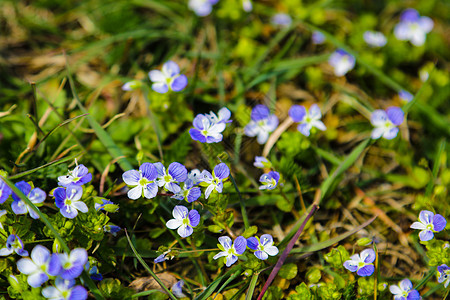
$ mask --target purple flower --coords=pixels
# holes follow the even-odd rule
[[[49,286],[42,289],[42,295],[46,298],[52,300],[83,300],[87,299],[88,295],[87,291],[83,286],[79,285],[75,286],[75,280],[65,280],[59,277],[55,281],[55,286]]]
[[[190,236],[193,232],[193,227],[195,227],[199,224],[200,220],[200,216],[196,209],[189,211],[186,207],[177,205],[173,210],[173,215],[174,219],[167,221],[166,226],[170,229],[178,229],[177,231],[180,236],[184,238]]]
[[[325,36],[319,31],[313,31],[312,36],[312,40],[313,44],[320,44],[324,43],[325,39]]]
[[[102,203],[96,203],[95,202],[94,207],[96,211],[102,210],[105,211],[105,207],[108,211],[109,212],[116,212],[119,210],[118,206],[111,201],[106,199],[100,199]]]
[[[272,24],[277,25],[281,27],[286,27],[290,26],[292,22],[292,18],[287,14],[283,13],[277,13],[272,17],[271,22]]]
[[[376,255],[374,250],[369,248],[364,250],[359,254],[355,254],[350,257],[350,260],[345,261],[343,265],[345,268],[352,272],[357,271],[358,276],[369,276],[373,274],[375,269],[373,262],[375,261]]]
[[[115,225],[109,224],[105,225],[103,227],[104,232],[108,232],[112,234],[114,236],[118,235],[117,234],[121,229],[120,227]]]
[[[297,128],[299,132],[306,136],[310,136],[310,130],[314,127],[322,131],[326,130],[326,127],[322,121],[320,120],[322,116],[320,109],[317,104],[313,104],[308,111],[304,106],[298,105],[294,105],[290,108],[289,112],[289,116],[296,122],[300,123]]]
[[[27,281],[30,286],[34,287],[38,287],[40,286],[49,279],[49,276],[56,276],[60,273],[61,265],[58,254],[50,254],[49,250],[43,246],[37,244],[33,249],[31,253],[31,258],[26,258],[20,259],[17,263],[17,267],[20,272],[24,274],[28,275]]]
[[[83,248],[76,248],[71,251],[70,254],[64,253],[58,254],[61,266],[61,270],[59,274],[63,279],[69,280],[74,279],[81,275],[85,265],[87,263],[88,259],[87,251]]]
[[[183,164],[176,162],[171,163],[168,168],[167,173],[166,170],[162,163],[158,162],[153,164],[157,170],[158,176],[156,182],[159,187],[163,187],[167,190],[176,194],[180,192],[181,190],[180,186],[176,183],[180,182],[184,182],[187,178],[187,170]]]
[[[373,47],[382,47],[387,44],[387,40],[383,33],[374,31],[365,31],[363,35],[363,38],[365,42],[369,45]]]
[[[391,285],[389,288],[390,292],[394,295],[394,299],[397,300],[417,300],[421,299],[421,297],[418,291],[414,289],[412,284],[410,280],[408,279],[404,279],[399,283],[398,287],[397,285]]]
[[[12,193],[12,191],[10,187],[2,180],[0,178],[0,204],[4,203],[9,197]]]
[[[139,171],[133,170],[125,171],[122,177],[126,184],[133,187],[127,194],[130,199],[135,200],[140,198],[143,194],[145,198],[150,199],[155,197],[158,191],[158,186],[154,181],[158,174],[156,169],[154,165],[150,163],[144,163],[140,166]]]
[[[400,125],[403,121],[404,117],[404,113],[400,108],[396,107],[390,107],[385,110],[387,111],[380,110],[376,110],[372,113],[371,118],[371,122],[374,128],[371,134],[371,139],[377,139],[381,137],[389,140],[395,138],[399,130],[396,126]]]
[[[225,163],[220,163],[214,167],[213,174],[206,170],[202,171],[202,182],[199,184],[202,186],[207,186],[205,193],[205,197],[207,200],[209,196],[215,189],[218,193],[222,193],[223,185],[223,181],[227,179],[230,174],[230,171],[228,167]]]
[[[273,245],[273,239],[271,235],[269,234],[264,234],[260,237],[262,238],[255,237],[251,237],[247,239],[247,245],[250,249],[255,250],[254,254],[258,259],[265,260],[267,259],[269,255],[271,256],[275,256],[277,255],[279,251],[277,247]]]
[[[162,71],[157,70],[153,70],[149,72],[149,79],[153,82],[152,89],[157,92],[163,94],[168,92],[169,88],[174,91],[178,92],[184,89],[187,85],[188,81],[186,75],[179,75],[180,71],[179,67],[174,61],[169,61],[162,65]]]
[[[426,34],[430,32],[434,25],[433,21],[428,17],[421,17],[419,13],[414,9],[408,9],[403,11],[400,17],[400,22],[395,26],[394,30],[394,34],[398,40],[409,41],[415,46],[419,46],[423,45],[426,39]]]
[[[65,217],[71,219],[75,218],[78,214],[78,210],[84,213],[88,213],[88,208],[86,204],[80,200],[83,194],[83,190],[81,186],[71,185],[66,188],[62,187],[56,188],[53,193],[53,195],[55,198],[55,202],[56,206],[60,209],[60,213]]]
[[[398,94],[401,100],[403,100],[405,102],[409,102],[415,97],[412,94],[404,90],[401,90]]]
[[[61,186],[66,187],[70,185],[78,185],[80,186],[85,184],[91,181],[92,179],[92,175],[88,170],[82,163],[81,165],[77,165],[73,170],[68,172],[68,175],[58,177],[58,184]]]
[[[168,253],[164,253],[158,256],[158,257],[154,259],[154,263],[159,263],[164,261],[167,260],[166,254]]]
[[[210,14],[212,10],[212,6],[218,2],[220,0],[189,0],[188,7],[193,11],[194,11],[197,16],[202,16],[200,17],[206,16]]]
[[[330,65],[334,68],[334,72],[336,76],[343,76],[349,71],[353,69],[355,65],[355,59],[352,55],[341,49],[338,49],[331,55],[328,61]]]
[[[441,231],[446,227],[447,221],[442,215],[438,214],[435,215],[432,211],[422,210],[419,215],[419,222],[415,222],[409,227],[413,229],[417,229],[421,230],[419,237],[421,241],[428,241],[433,239],[435,232]]]
[[[103,280],[103,276],[102,275],[99,271],[97,266],[92,266],[94,267],[90,268],[88,272],[91,279],[97,281],[101,281]]]
[[[280,176],[278,172],[274,171],[270,171],[269,173],[262,174],[259,180],[263,185],[258,188],[261,190],[266,190],[264,189],[271,190],[275,189],[277,185],[280,178]]]
[[[14,185],[34,204],[38,204],[44,201],[46,197],[46,193],[42,190],[38,188],[31,189],[31,185],[24,181],[19,182]],[[26,204],[13,192],[12,196],[14,200],[11,206],[14,213],[18,215],[21,214],[25,214],[29,212],[31,217],[38,220],[39,216],[35,211],[33,211],[31,207]]]
[[[192,139],[198,141],[202,143],[214,143],[221,142],[223,138],[222,133],[225,130],[226,124],[222,122],[218,123],[214,123],[210,118],[202,114],[198,114],[193,120],[193,124],[194,128],[191,128],[189,131]]]
[[[438,267],[439,276],[438,281],[440,283],[444,283],[444,287],[446,288],[449,286],[450,282],[450,267],[449,267],[445,264],[443,264],[439,266]]]
[[[209,119],[211,123],[215,124],[224,123],[231,123],[232,121],[231,119],[230,121],[231,114],[230,110],[228,108],[224,107],[218,111],[218,115],[211,111],[210,112],[209,114],[205,114],[205,116]]]
[[[14,252],[19,255],[22,256],[29,256],[28,251],[24,250],[24,246],[23,242],[17,235],[13,234],[9,235],[6,241],[6,247],[0,249],[0,256],[6,256],[11,254]]]
[[[174,194],[171,198],[178,199],[176,200],[181,200],[185,199],[187,202],[191,203],[197,200],[201,195],[201,189],[198,187],[196,187],[191,179],[187,179],[184,183],[183,189],[179,192]]]
[[[264,169],[265,168],[270,169],[272,166],[271,162],[264,157],[260,156],[255,156],[255,162],[253,164],[255,167]]]
[[[171,287],[173,293],[176,297],[181,298],[187,297],[182,291],[182,289],[184,285],[184,281],[182,280],[181,280],[177,282]]]
[[[233,244],[231,238],[223,236],[218,239],[220,244],[218,244],[219,249],[222,251],[215,255],[212,259],[217,259],[224,256],[225,263],[228,268],[238,260],[238,256],[242,255],[245,252],[247,244],[247,240],[242,236],[237,237]]]
[[[252,110],[250,123],[245,126],[244,131],[245,135],[250,136],[248,137],[253,137],[257,136],[257,141],[259,144],[263,144],[267,141],[270,132],[274,131],[278,125],[278,118],[274,114],[270,114],[270,111],[268,107],[264,105],[256,105]]]

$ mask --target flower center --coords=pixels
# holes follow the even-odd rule
[[[172,176],[170,175],[165,175],[164,177],[164,181],[167,182],[171,182],[172,178]]]
[[[361,268],[365,266],[365,263],[363,262],[359,262],[358,264],[358,268]]]
[[[184,218],[182,222],[183,224],[184,225],[189,226],[190,224],[189,220],[190,219],[186,218],[185,219]]]
[[[214,178],[212,182],[212,184],[217,185],[219,184],[220,180],[218,178]]]
[[[434,231],[434,228],[433,224],[429,224],[425,227],[429,230],[432,231]]]
[[[142,186],[144,186],[150,183],[151,183],[147,178],[143,177],[139,180],[139,185]]]

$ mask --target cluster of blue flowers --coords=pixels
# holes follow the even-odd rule
[[[222,141],[223,137],[222,132],[226,129],[226,124],[232,122],[230,119],[231,113],[225,106],[219,110],[217,115],[212,111],[208,114],[199,114],[194,118],[193,123],[194,128],[191,128],[189,131],[191,138],[202,143],[217,143]]]
[[[253,250],[256,257],[261,260],[266,260],[270,256],[276,256],[279,252],[277,247],[273,245],[273,239],[271,235],[267,234],[263,234],[260,238],[256,237],[251,237],[246,239],[242,236],[238,236],[233,242],[230,237],[226,236],[219,237],[219,242],[218,246],[221,251],[214,256],[213,259],[217,259],[223,257],[224,262],[227,267],[229,267],[237,261],[239,256],[243,255],[247,248]]]

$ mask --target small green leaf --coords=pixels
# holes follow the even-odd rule
[[[293,263],[289,263],[282,266],[278,274],[281,277],[285,279],[290,280],[296,277],[298,270],[298,269],[297,265]]]

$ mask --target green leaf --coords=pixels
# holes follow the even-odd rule
[[[296,277],[298,272],[298,268],[296,264],[292,263],[289,263],[282,266],[278,274],[279,277],[289,280],[291,280]]]

